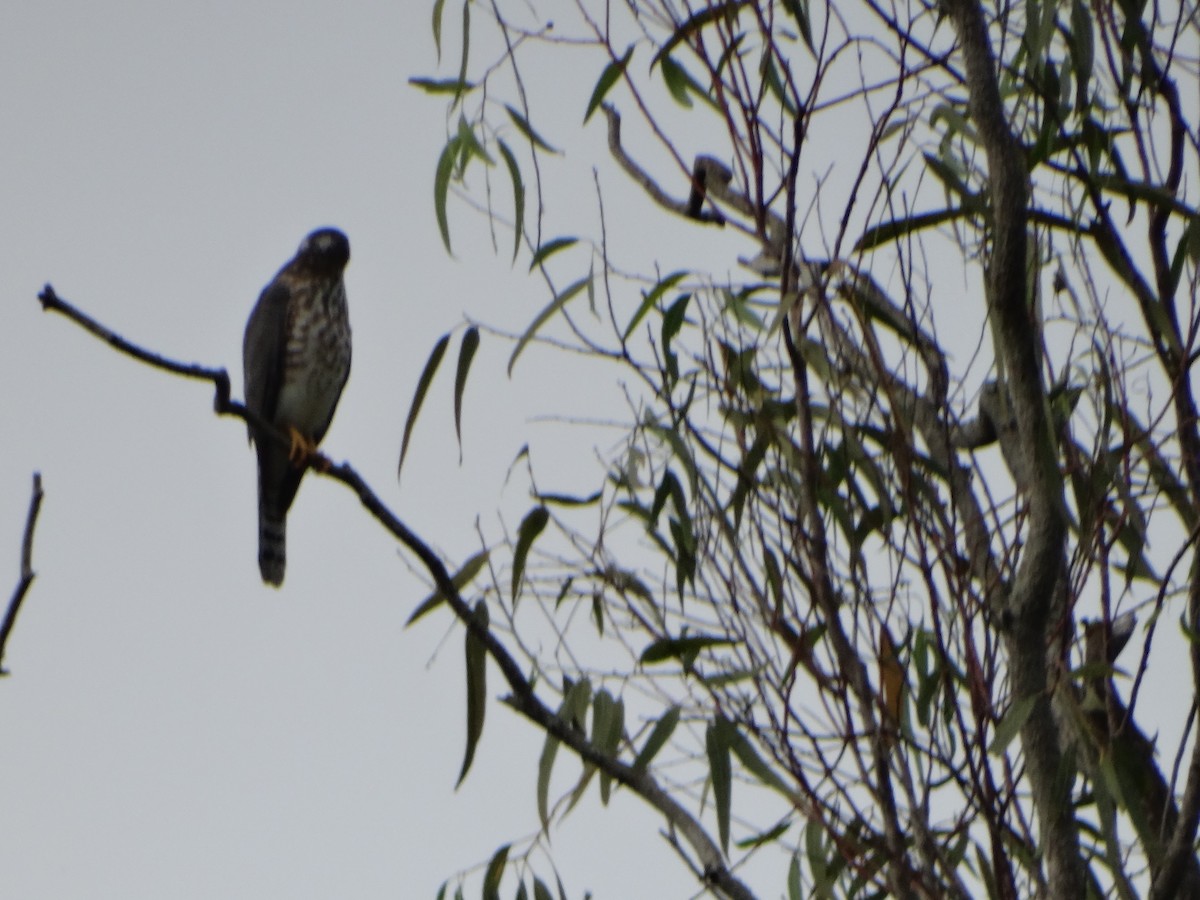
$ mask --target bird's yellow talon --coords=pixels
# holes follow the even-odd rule
[[[310,457],[317,454],[316,444],[300,432],[296,428],[289,426],[288,430],[290,442],[288,457],[293,466],[297,468],[303,468]]]

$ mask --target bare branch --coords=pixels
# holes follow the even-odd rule
[[[59,297],[51,285],[47,284],[38,296],[44,311],[53,311],[64,315],[120,352],[153,366],[188,378],[212,381],[217,389],[217,409],[221,410],[223,402],[228,402],[230,391],[228,375],[224,369],[214,369],[195,364],[181,363],[148,351],[131,343]]]
[[[0,627],[0,677],[9,674],[3,667],[3,661],[8,641],[24,599],[35,577],[32,567],[32,555],[34,531],[43,498],[43,493],[40,473],[34,472],[32,492],[22,543],[19,580],[10,600],[6,613]]]

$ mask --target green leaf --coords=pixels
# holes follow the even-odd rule
[[[593,701],[591,745],[600,753],[610,758],[615,758],[623,729],[624,711],[623,702],[615,698],[604,688],[596,692]],[[585,764],[580,779],[569,800],[566,811],[569,812],[578,802],[597,770],[597,766],[590,762]],[[602,803],[607,805],[611,791],[611,776],[601,772],[600,789]]]
[[[432,12],[432,30],[438,60],[440,63],[442,18],[445,0],[435,0]]]
[[[525,203],[525,191],[518,163],[513,153],[503,140],[496,140],[501,155],[507,166],[513,186],[514,198],[514,245],[513,262],[515,262],[519,253],[522,234]]]
[[[810,819],[805,826],[805,852],[813,882],[809,897],[829,897],[830,877],[828,870],[827,852],[823,839],[823,824],[815,819]]]
[[[564,698],[557,714],[569,727],[582,729],[587,709],[591,699],[591,683],[586,679],[566,686]],[[548,829],[548,793],[551,774],[560,741],[548,732],[538,767],[537,794],[537,806],[543,829]]]
[[[1189,217],[1172,258],[1169,271],[1169,293],[1173,294],[1177,289],[1182,273],[1185,260],[1190,260],[1194,267],[1200,260],[1200,216],[1193,215]]]
[[[671,448],[675,456],[683,463],[688,480],[689,489],[693,496],[697,495],[698,483],[698,477],[695,461],[683,438],[677,430],[658,425],[649,425],[648,429]],[[679,512],[685,515],[686,509],[684,504],[680,504]]]
[[[660,61],[660,67],[667,87],[672,96],[678,104],[686,108],[692,108],[693,104],[688,92],[689,84],[689,78],[684,70],[670,55],[662,57]]]
[[[687,501],[680,484],[672,469],[668,467],[665,471],[661,482],[655,493],[649,515],[649,528],[657,528],[658,519],[668,499],[672,500],[678,515],[687,515]]]
[[[674,272],[658,282],[650,291],[644,294],[642,302],[631,319],[622,336],[623,340],[627,340],[645,316],[658,302],[664,294],[687,276],[688,271],[683,270]]]
[[[482,894],[483,900],[500,900],[499,886],[507,861],[508,854],[511,846],[506,844],[497,850],[488,865],[482,885]]]
[[[450,179],[453,172],[455,161],[461,149],[458,137],[451,137],[442,151],[437,164],[434,183],[434,192],[435,212],[440,233],[448,253],[452,255],[446,206]]]
[[[569,576],[564,580],[556,597],[553,609],[557,610],[570,591],[576,576]]]
[[[668,56],[673,49],[712,22],[720,18],[730,19],[735,15],[738,8],[747,4],[742,0],[732,0],[734,1],[711,6],[692,16],[682,23],[665,43],[661,47],[651,62],[651,69],[663,59]]]
[[[733,732],[732,723],[718,714],[706,730],[706,751],[709,763],[711,781],[718,822],[719,837],[723,851],[728,852],[730,828],[732,773],[729,750]]]
[[[787,882],[788,900],[799,900],[803,897],[802,890],[799,858],[798,854],[793,854],[788,869]]]
[[[534,900],[554,900],[554,897],[550,890],[540,879],[534,876]]]
[[[783,0],[783,4],[788,13],[796,20],[802,38],[810,51],[814,51],[813,45],[810,19],[807,0]]]
[[[931,153],[924,153],[923,157],[927,165],[938,180],[942,183],[948,194],[952,194],[961,197],[964,206],[980,203],[980,199],[963,180],[963,176],[951,162],[945,159],[935,156]]]
[[[516,361],[527,345],[541,327],[570,300],[587,286],[591,281],[590,276],[576,281],[554,297],[550,303],[542,310],[519,340],[510,358],[507,369],[510,376]]]
[[[652,760],[667,742],[678,724],[681,713],[679,706],[672,706],[663,714],[655,724],[645,743],[632,764],[632,768],[636,771],[641,772],[646,770]]]
[[[480,142],[465,117],[460,115],[458,126],[459,143],[463,153],[464,165],[471,157],[477,157],[483,160],[490,166],[494,165],[494,161]]]
[[[585,678],[575,683],[569,683],[559,715],[572,727],[582,732],[584,728],[588,711],[592,698],[591,681]]]
[[[1200,262],[1200,216],[1189,216],[1188,225],[1180,242],[1180,247],[1185,248],[1188,256],[1194,265]]]
[[[1029,56],[1031,66],[1035,71],[1040,70],[1046,61],[1046,52],[1054,26],[1057,9],[1057,2],[1047,2],[1043,5],[1029,1],[1026,16],[1027,21],[1024,36],[1024,40]]]
[[[607,691],[602,690],[597,694],[593,704],[593,736],[592,741],[596,748],[608,758],[617,759],[620,742],[624,732],[624,707],[622,698],[612,698]],[[601,770],[599,787],[602,804],[608,805],[611,792],[612,776]]]
[[[795,792],[783,780],[762,758],[747,738],[731,723],[730,727],[732,731],[731,748],[744,767],[764,785],[771,788],[797,804],[802,802]]]
[[[530,265],[529,270],[531,272],[548,259],[552,255],[577,243],[579,239],[572,237],[563,237],[554,239],[542,245],[535,253]]]
[[[758,468],[765,458],[767,450],[771,443],[771,435],[764,431],[760,431],[738,467],[738,480],[727,507],[733,512],[735,529],[740,525],[746,499],[757,490],[758,484],[756,473]]]
[[[505,107],[510,117],[520,132],[536,147],[553,154],[557,154],[561,152],[552,146],[534,130],[525,116],[511,106],[507,105]]]
[[[579,497],[554,493],[537,493],[536,498],[543,503],[567,507],[581,507],[594,505],[600,501],[603,495],[602,490],[598,490],[594,493],[585,497]]]
[[[531,510],[524,518],[519,527],[517,544],[514,553],[512,578],[511,582],[512,600],[515,608],[526,564],[527,555],[535,539],[544,529],[549,519],[549,510],[544,506],[538,506]]]
[[[630,44],[623,57],[619,60],[610,61],[603,71],[596,84],[586,109],[584,120],[585,125],[595,110],[603,101],[607,94],[623,74],[632,56],[634,45]]]
[[[611,722],[615,706],[615,701],[610,692],[602,686],[592,697],[592,726],[591,743],[594,748],[602,751],[609,745],[608,732]]]
[[[722,287],[721,291],[725,304],[724,311],[728,312],[741,324],[749,326],[755,330],[762,330],[765,326],[764,320],[753,311],[750,304],[753,299],[754,288],[749,288],[735,293]]]
[[[868,228],[860,237],[854,246],[854,253],[870,250],[925,229],[931,228],[969,216],[972,212],[965,207],[957,207],[919,214],[899,219],[890,220]]]
[[[406,421],[402,440],[402,444],[396,476],[400,477],[414,426],[428,389],[447,347],[450,335],[446,333],[436,344],[419,379]]]
[[[1126,430],[1146,461],[1151,478],[1155,485],[1170,501],[1174,511],[1189,530],[1200,527],[1200,518],[1192,504],[1191,497],[1183,482],[1178,476],[1178,468],[1162,455],[1149,430],[1140,424],[1136,417],[1125,406],[1117,406],[1112,412],[1128,422]]]
[[[1034,695],[1014,701],[996,726],[995,733],[987,751],[996,757],[1003,754],[1007,746],[1018,733],[1029,717],[1038,698]]]
[[[460,346],[460,350],[457,367],[454,394],[454,413],[456,434],[459,447],[459,461],[462,462],[462,445],[461,422],[462,400],[471,363],[480,342],[479,332],[476,327],[470,326],[464,334]]]
[[[603,596],[600,591],[595,591],[592,595],[592,615],[597,631],[598,636],[603,637],[604,633],[604,607]],[[559,604],[556,603],[556,610]]]
[[[1070,50],[1075,77],[1079,88],[1079,106],[1081,112],[1086,100],[1086,92],[1092,78],[1094,61],[1094,38],[1092,18],[1087,4],[1081,0],[1073,0],[1070,17],[1071,26],[1066,35]]]
[[[719,81],[728,68],[731,67],[731,61],[740,58],[746,37],[746,31],[737,31],[727,43],[721,54],[718,58],[717,64],[713,69],[713,81]]]
[[[686,310],[692,295],[688,292],[678,297],[666,311],[663,316],[661,332],[663,351],[669,375],[673,381],[679,377],[677,358],[675,353],[671,349],[671,341],[681,330],[685,320]]]
[[[729,646],[735,643],[732,639],[710,636],[700,635],[676,638],[662,638],[651,643],[641,654],[639,661],[642,665],[654,664],[678,658],[688,668],[701,650],[718,646]]]
[[[774,601],[774,607],[777,612],[783,609],[784,600],[783,587],[783,578],[776,555],[770,548],[764,547],[763,553],[765,570],[771,595]]]
[[[685,321],[686,310],[692,295],[688,293],[679,296],[667,310],[663,317],[662,334],[664,344],[668,345],[673,338],[679,334]]]
[[[470,82],[463,82],[456,79],[435,79],[419,77],[413,77],[408,80],[409,84],[420,89],[426,93],[435,95],[449,93],[460,94],[468,92],[474,89],[476,85]]]
[[[469,47],[470,15],[470,0],[464,0],[463,11],[463,23],[462,52],[458,79],[461,83],[466,81],[466,74],[468,65]],[[461,94],[455,98],[454,104],[457,104]]]
[[[1181,613],[1180,618],[1180,630],[1189,643],[1193,644],[1200,643],[1200,630],[1190,627],[1188,622],[1186,613]]]
[[[548,732],[539,761],[536,794],[538,812],[543,830],[547,830],[549,825],[548,794],[550,779],[560,740]]]
[[[475,578],[489,558],[489,551],[485,550],[472,556],[451,579],[455,590],[460,591]],[[441,591],[435,591],[418,605],[405,624],[406,628],[447,600],[445,596]]]
[[[462,783],[468,773],[483,726],[486,706],[486,649],[484,643],[475,633],[475,629],[468,627],[466,632],[465,647],[467,698],[467,731],[465,755],[456,788]],[[486,630],[489,622],[486,604],[481,599],[476,605],[473,615],[474,621]]]
[[[921,629],[916,632],[914,640],[913,665],[917,683],[915,707],[919,724],[928,729],[931,719],[933,702],[942,683],[943,675],[940,657],[935,641],[931,640],[927,631]]]
[[[788,94],[788,88],[783,81],[775,62],[773,50],[768,48],[763,51],[760,71],[768,90],[774,95],[789,117],[794,117],[798,114],[794,101]]]
[[[735,847],[742,850],[752,849],[775,841],[787,831],[791,824],[791,819],[787,818],[777,824],[772,828],[766,831],[734,843]]]
[[[707,89],[702,85],[681,65],[675,61],[673,57],[664,57],[662,63],[664,79],[673,96],[687,107],[692,107],[691,99],[694,95],[715,111],[719,111],[720,107],[714,100]],[[675,96],[678,89],[685,92],[682,97]]]

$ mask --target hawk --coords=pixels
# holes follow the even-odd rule
[[[264,583],[281,586],[285,568],[285,517],[295,497],[307,459],[326,432],[351,368],[351,339],[343,274],[350,257],[348,237],[334,228],[322,228],[307,235],[295,255],[263,290],[247,322],[243,347],[246,408],[289,434],[292,447],[250,425],[250,436],[256,447],[258,468],[259,566]]]

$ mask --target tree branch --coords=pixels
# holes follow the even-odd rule
[[[661,814],[689,842],[701,862],[706,885],[735,900],[751,900],[755,896],[728,868],[720,850],[701,824],[647,773],[597,750],[584,735],[541,701],[515,658],[488,627],[472,614],[471,607],[455,586],[451,574],[436,553],[410,529],[386,505],[349,463],[334,465],[320,453],[312,453],[305,463],[319,474],[339,482],[353,490],[369,513],[419,560],[459,621],[478,639],[501,672],[512,694],[504,701],[528,719],[572,749],[585,762],[593,765],[633,791]],[[217,392],[215,412],[241,419],[286,443],[288,435],[229,398],[229,378],[224,369],[180,363],[141,348],[118,335],[58,297],[48,284],[39,296],[44,309],[60,313],[120,351],[155,368],[183,376],[212,382]]]
[[[619,113],[610,104],[603,104],[608,124],[608,143],[611,155],[632,179],[661,207],[684,217],[711,224],[724,225],[727,219],[717,210],[704,210],[704,200],[711,195],[719,197],[731,178],[730,173],[716,161],[702,156],[697,158],[693,171],[689,197],[685,200],[677,200],[666,193],[650,175],[627,154],[622,145],[620,132],[621,120]]]
[[[961,45],[969,94],[968,107],[987,157],[992,219],[992,236],[987,276],[989,320],[1017,424],[1024,467],[1030,478],[1026,493],[1029,511],[1025,545],[1013,584],[1002,604],[1012,626],[1006,634],[1014,701],[1032,698],[1033,708],[1020,732],[1040,826],[1051,895],[1058,897],[1083,897],[1088,883],[1080,857],[1077,825],[1069,797],[1075,774],[1063,753],[1060,729],[1052,711],[1048,672],[1058,644],[1047,631],[1058,599],[1066,600],[1065,563],[1066,519],[1063,486],[1040,368],[1041,338],[1027,291],[1028,176],[1023,149],[1011,131],[1001,96],[984,12],[978,0],[954,0],[947,5]]]
[[[0,677],[9,674],[2,666],[8,640],[24,599],[35,577],[32,567],[32,551],[34,531],[43,498],[43,493],[40,473],[34,472],[32,493],[25,526],[20,562],[20,577],[9,602],[6,613],[0,625]]]
[[[152,366],[189,378],[212,381],[217,388],[217,410],[221,411],[223,402],[228,402],[230,395],[229,378],[224,369],[214,369],[194,364],[181,363],[151,352],[131,343],[59,297],[51,285],[47,284],[38,296],[44,311],[57,312],[67,317],[120,352]]]

